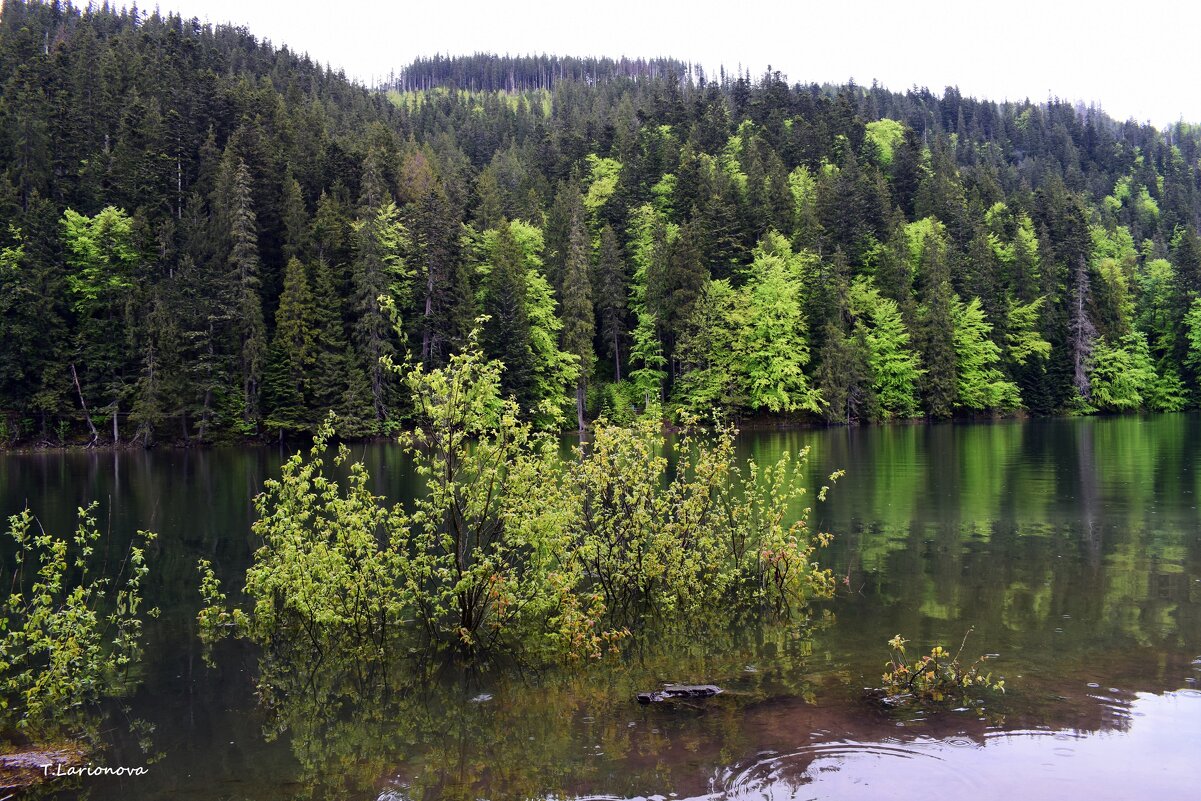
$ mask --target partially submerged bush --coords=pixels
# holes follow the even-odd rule
[[[971,695],[980,690],[1005,693],[1005,683],[1003,679],[994,680],[991,672],[982,674],[980,666],[988,657],[984,654],[965,667],[959,660],[970,629],[959,649],[953,656],[940,645],[934,646],[928,655],[909,658],[905,646],[909,641],[898,634],[889,641],[891,656],[882,679],[884,683],[883,691],[891,698],[904,700],[913,699],[919,703],[940,702],[951,699],[965,704],[974,703]]]
[[[145,558],[145,546],[156,535],[141,531],[114,577],[95,576],[94,551],[98,537],[94,504],[78,510],[78,528],[69,540],[35,529],[35,521],[29,509],[9,518],[9,533],[17,545],[13,564],[1,579],[13,588],[0,613],[0,724],[4,729],[36,730],[47,724],[61,723],[102,698],[121,695],[128,687],[131,671],[141,661],[143,617],[157,615],[157,609],[143,610],[142,583],[149,570]]]
[[[727,427],[708,434],[690,426],[669,446],[656,421],[646,420],[627,428],[598,423],[588,447],[581,450],[571,472],[571,483],[580,502],[579,534],[574,543],[592,587],[603,597],[610,619],[628,627],[646,622],[695,621],[732,608],[767,608],[778,614],[802,606],[811,598],[828,597],[833,588],[830,572],[819,568],[813,558],[817,547],[828,542],[828,535],[810,536],[807,527],[808,508],[796,514],[795,506],[805,492],[789,455],[762,469],[753,460],[740,466],[734,450],[735,430]],[[671,451],[679,462],[670,476]]]
[[[500,366],[469,350],[439,370],[414,369],[406,376],[417,423],[401,440],[421,484],[410,506],[388,505],[369,491],[366,469],[353,464],[345,491],[323,472],[324,455],[331,430],[321,430],[307,459],[294,455],[255,501],[260,517],[253,530],[263,540],[243,586],[252,608],[229,608],[209,564],[203,562],[201,630],[208,639],[233,630],[283,654],[303,646],[321,660],[332,651],[370,662],[427,645],[449,645],[472,653],[503,651],[595,658],[646,624],[691,625],[747,608],[783,613],[832,592],[832,577],[813,560],[815,548],[824,536],[812,537],[794,507],[804,490],[788,458],[767,468],[738,465],[731,428],[708,435],[685,433],[669,446],[654,422],[626,428],[598,424],[592,440],[565,459],[553,437],[533,431],[514,402],[500,398]]]

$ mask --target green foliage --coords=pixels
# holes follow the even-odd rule
[[[132,287],[133,271],[141,257],[134,244],[131,219],[123,210],[110,206],[89,218],[70,209],[65,210],[61,223],[64,246],[67,252],[69,265],[74,271],[68,275],[68,285],[74,297],[73,305],[77,312],[90,312]]]
[[[334,407],[347,434],[374,435],[402,424],[405,404],[399,380],[382,369],[382,357],[442,366],[464,345],[478,315],[489,315],[484,344],[506,367],[504,386],[542,426],[558,425],[574,394],[579,413],[589,380],[636,377],[647,405],[665,395],[699,409],[713,384],[709,358],[701,358],[692,324],[707,280],[725,280],[748,303],[746,330],[761,332],[733,371],[748,380],[726,401],[745,411],[879,420],[923,412],[938,419],[976,407],[960,403],[952,298],[978,298],[1004,373],[1033,414],[1084,409],[1090,344],[1142,331],[1162,387],[1150,404],[1167,409],[1201,400],[1201,370],[1189,364],[1186,317],[1201,285],[1201,194],[1190,189],[1201,137],[1197,127],[1125,129],[1101,113],[1081,116],[1060,100],[1038,106],[861,88],[790,86],[771,74],[718,83],[678,80],[687,67],[666,59],[644,63],[477,56],[411,65],[385,93],[363,92],[319,66],[231,27],[193,28],[179,17],[35,2],[5,4],[0,23],[0,85],[5,85],[0,200],[0,403],[14,443],[101,436],[104,421],[133,422],[137,438],[221,441],[279,430],[310,430]],[[290,363],[274,330],[293,257],[306,266],[318,357]],[[523,253],[499,300],[478,244],[507,219]],[[864,278],[897,307],[909,348],[893,341],[903,329],[848,311],[848,287]],[[593,337],[579,269],[565,294],[568,223],[574,215],[589,250]],[[792,251],[788,282],[755,267],[762,250],[779,256],[776,231]],[[872,331],[885,330],[900,373],[882,384]],[[777,330],[802,350],[773,349],[760,335]],[[915,368],[920,404],[906,397]],[[788,316],[795,288],[804,314]]]
[[[95,518],[96,504],[78,510],[78,526],[72,538],[61,538],[40,530],[29,509],[9,518],[9,533],[16,545],[6,583],[13,587],[0,616],[0,719],[5,727],[36,731],[70,719],[75,712],[88,709],[103,698],[119,696],[133,688],[142,651],[143,618],[159,614],[157,609],[143,609],[142,584],[149,571],[145,550],[156,535],[140,531],[115,576],[96,576],[96,548],[100,535]]]
[[[632,381],[624,380],[619,382],[608,382],[601,385],[600,389],[601,399],[600,404],[601,416],[612,424],[621,425],[628,425],[636,419],[639,406],[645,401],[644,396]]]
[[[807,510],[797,518],[789,513],[805,491],[787,453],[776,464],[761,468],[752,460],[742,467],[735,456],[733,428],[723,428],[707,436],[686,429],[667,451],[659,423],[648,419],[628,429],[598,424],[586,450],[582,449],[569,479],[581,502],[581,538],[575,549],[591,588],[601,596],[606,618],[612,625],[636,630],[650,623],[694,625],[723,610],[769,609],[778,613],[803,607],[810,599],[829,596],[834,588],[829,571],[819,569],[814,559],[815,549],[829,540],[827,535],[812,535],[807,528]],[[684,461],[672,474],[667,470],[672,452]]]
[[[488,260],[478,268],[485,276],[483,286],[483,309],[490,316],[483,329],[483,339],[488,355],[499,359],[505,370],[502,386],[542,428],[561,426],[571,399],[567,390],[575,387],[580,371],[578,357],[559,348],[563,322],[556,313],[557,305],[552,287],[542,271],[543,236],[539,228],[515,219],[499,230],[489,230],[483,234],[482,250]]]
[[[308,417],[312,394],[308,385],[314,375],[318,355],[318,326],[316,305],[308,283],[304,265],[295,257],[288,263],[284,278],[284,290],[276,313],[274,341],[270,352],[264,390],[268,416],[265,424],[271,428],[291,431],[306,430],[314,423]]]
[[[675,385],[676,398],[683,407],[699,414],[714,410],[734,411],[747,405],[746,380],[744,376],[747,316],[747,299],[744,293],[734,289],[726,279],[708,281],[701,297],[694,307],[686,336],[680,341],[677,357],[687,369]]]
[[[1044,298],[1039,297],[1028,303],[1024,303],[1010,299],[1008,305],[1006,332],[1005,358],[1015,364],[1024,366],[1033,359],[1045,361],[1051,356],[1051,344],[1041,336],[1038,328],[1040,312],[1044,304]]]
[[[766,468],[736,462],[732,428],[705,435],[687,432],[668,446],[658,421],[648,418],[628,429],[598,422],[592,439],[566,459],[552,436],[537,433],[513,400],[501,398],[501,366],[472,348],[437,370],[418,365],[405,376],[417,427],[400,438],[423,488],[409,506],[390,506],[370,492],[365,467],[352,464],[344,490],[323,469],[330,428],[322,427],[307,458],[295,454],[256,499],[258,549],[243,586],[251,608],[230,608],[209,564],[201,562],[201,592],[206,605],[198,617],[206,641],[231,633],[262,644],[272,659],[348,659],[363,669],[424,647],[450,647],[467,654],[516,652],[535,657],[599,657],[645,622],[697,627],[717,613],[768,611],[783,615],[833,591],[830,573],[817,567],[814,550],[829,537],[810,533],[794,506],[805,490],[788,456]],[[334,465],[348,457],[343,446]]]
[[[809,361],[804,317],[801,313],[799,275],[803,254],[794,254],[786,239],[773,233],[756,250],[747,287],[749,300],[744,343],[747,404],[751,409],[775,412],[819,411],[822,403],[820,393],[811,386],[802,369]]]
[[[644,409],[648,410],[660,402],[662,387],[667,375],[664,369],[667,363],[656,335],[656,318],[652,313],[643,311],[638,314],[638,323],[632,334],[633,340],[630,353],[631,364],[638,366],[630,372],[630,379],[637,388],[642,398]]]
[[[583,204],[588,213],[595,216],[613,195],[616,190],[622,171],[622,164],[614,159],[598,157],[594,154],[589,154],[586,160],[589,169],[588,188],[583,199]]]
[[[509,650],[519,647],[518,635],[554,625],[574,626],[577,620],[561,603],[577,582],[570,560],[568,520],[574,507],[565,493],[553,438],[537,434],[520,417],[521,409],[510,400],[500,400],[500,366],[470,351],[453,357],[447,368],[427,372],[419,366],[406,379],[417,411],[418,427],[400,438],[426,490],[415,501],[398,550],[405,555],[400,576],[411,597],[416,618],[433,641],[454,642],[472,650],[502,642]],[[569,635],[552,627],[551,638]]]
[[[1185,358],[1185,364],[1196,373],[1201,373],[1201,297],[1192,302],[1184,319],[1187,341],[1187,354]]]
[[[1113,344],[1103,338],[1094,344],[1089,370],[1091,393],[1089,400],[1092,406],[1101,411],[1129,411],[1143,408],[1156,393],[1159,380],[1150,357],[1146,337],[1140,333],[1132,333],[1121,339],[1119,343]],[[1165,386],[1166,399],[1159,402],[1173,404],[1171,399],[1175,394],[1170,386]]]
[[[869,122],[865,126],[866,139],[871,140],[878,150],[881,166],[887,168],[892,164],[894,150],[904,137],[904,124],[894,119],[885,118]]]
[[[885,693],[897,700],[913,700],[917,704],[941,703],[946,702],[977,706],[976,696],[980,691],[1005,692],[1004,678],[994,680],[991,673],[981,673],[979,666],[989,657],[983,656],[965,667],[959,661],[967,636],[953,657],[942,645],[935,645],[927,656],[909,657],[905,647],[909,641],[898,634],[888,642],[892,654],[882,678]]]
[[[859,278],[852,284],[849,297],[850,307],[856,316],[855,335],[863,340],[867,349],[867,361],[872,373],[872,389],[883,417],[912,418],[920,412],[920,406],[917,396],[917,387],[923,372],[918,354],[909,347],[910,336],[903,322],[897,302],[882,296],[869,279]]]
[[[956,406],[972,410],[994,410],[1009,411],[1020,407],[1021,399],[1017,386],[1004,378],[1003,373],[994,366],[1000,358],[1000,348],[989,338],[992,328],[986,321],[979,298],[974,298],[968,303],[956,302],[954,308],[954,337],[958,378]]]

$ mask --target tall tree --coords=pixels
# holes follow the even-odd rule
[[[501,388],[504,395],[512,397],[526,410],[531,408],[534,397],[534,358],[530,343],[530,327],[526,305],[526,274],[523,253],[507,220],[496,230],[495,243],[491,250],[487,273],[483,283],[483,309],[488,318],[483,327],[483,342],[486,354],[505,365],[501,378]]]
[[[279,430],[282,438],[285,431],[309,431],[318,421],[312,411],[310,377],[314,375],[318,354],[318,338],[316,305],[309,286],[305,267],[297,257],[289,259],[285,272],[283,292],[275,316],[275,330],[265,375],[264,398],[267,413],[265,422],[268,428]]]
[[[564,350],[578,359],[579,376],[575,390],[576,398],[577,425],[580,432],[585,429],[585,416],[587,381],[594,363],[593,338],[595,334],[595,317],[590,276],[590,242],[582,217],[577,214],[572,219],[564,270],[562,294],[563,324],[562,338]]]
[[[383,360],[395,357],[402,343],[398,343],[393,315],[407,313],[410,307],[412,274],[403,257],[409,246],[408,233],[400,221],[400,214],[394,202],[387,200],[381,206],[365,210],[367,217],[355,223],[356,239],[356,256],[352,266],[353,289],[352,306],[356,319],[353,329],[353,340],[359,355],[359,365],[368,377],[371,389],[371,408],[377,424],[382,426],[389,418],[397,387]]]
[[[601,232],[597,269],[596,296],[596,306],[601,325],[601,333],[609,356],[613,362],[614,380],[622,381],[622,361],[623,345],[627,335],[627,301],[629,292],[626,268],[617,237],[612,227],[607,224]]]
[[[241,395],[233,399],[235,411],[239,411],[243,430],[247,433],[257,430],[262,375],[266,353],[266,336],[261,297],[261,265],[258,247],[257,220],[252,202],[250,174],[245,164],[229,150],[223,159],[215,193],[215,216],[219,226],[219,234],[227,244],[226,278],[223,284],[223,305],[230,338],[241,378]]]

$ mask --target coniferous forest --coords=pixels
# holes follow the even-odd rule
[[[445,366],[452,355],[475,346],[504,365],[501,386],[538,426],[574,428],[600,416],[620,422],[647,411],[834,423],[1007,414],[1047,415],[1182,410],[1201,404],[1201,129],[1182,122],[1164,131],[1054,99],[1000,103],[929,90],[792,84],[780,73],[708,75],[684,62],[477,55],[417,60],[384,87],[370,88],[239,28],[206,26],[175,16],[8,0],[0,22],[0,444],[216,442],[312,431],[333,411],[342,436],[375,436],[404,426],[410,403],[397,365]]]

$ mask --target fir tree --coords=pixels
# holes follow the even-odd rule
[[[312,413],[310,377],[314,375],[318,356],[318,334],[316,305],[310,290],[305,266],[294,256],[286,266],[283,291],[275,317],[275,332],[270,352],[264,390],[268,427],[282,432],[310,430],[317,421]]]
[[[614,377],[616,381],[622,381],[622,359],[623,347],[627,334],[627,311],[628,283],[626,268],[613,227],[606,225],[601,232],[596,285],[597,289],[596,306],[601,325],[601,333],[609,356],[613,362]]]
[[[562,289],[563,349],[578,359],[579,375],[576,390],[577,425],[580,431],[585,430],[585,412],[587,379],[591,372],[594,360],[593,339],[595,332],[595,322],[590,275],[590,248],[587,231],[581,218],[578,214],[571,220],[571,232],[568,242]]]
[[[497,229],[495,243],[490,254],[489,269],[483,283],[483,311],[488,317],[483,328],[483,342],[486,354],[504,364],[500,387],[505,396],[512,397],[525,409],[531,409],[533,398],[533,355],[530,344],[530,329],[526,305],[526,278],[523,254],[509,224],[505,222]]]

